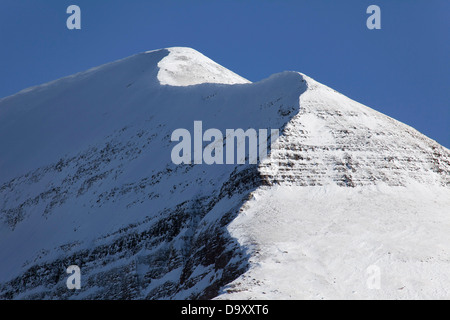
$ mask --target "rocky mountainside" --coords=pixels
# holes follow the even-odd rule
[[[43,85],[27,89],[0,101],[0,299],[179,299],[288,298],[449,297],[450,279],[450,151],[410,127],[360,104],[298,72],[284,72],[253,84],[190,48],[169,48],[140,54]],[[192,131],[196,120],[202,120],[204,128],[231,129],[280,129],[280,137],[271,144],[270,156],[257,164],[187,164],[175,165],[171,160],[171,133],[180,127]],[[66,268],[75,264],[81,268],[82,286],[80,290],[68,290]],[[367,268],[374,265],[380,269],[381,287],[375,290],[367,288]]]

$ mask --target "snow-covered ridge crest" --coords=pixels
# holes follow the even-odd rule
[[[173,47],[171,48],[165,48],[138,53],[134,55],[103,64],[77,73],[44,83],[35,85],[24,89],[12,95],[4,97],[0,97],[0,101],[9,99],[18,95],[29,93],[36,93],[43,90],[48,90],[60,86],[70,85],[75,81],[93,76],[97,73],[109,70],[115,70],[121,67],[144,66],[143,72],[150,77],[155,77],[154,73],[157,73],[157,77],[151,83],[155,84],[175,86],[188,86],[208,83],[223,84],[246,84],[251,82],[210,59],[194,49],[186,47]]]
[[[231,84],[240,84],[251,83],[248,80],[223,67],[194,49],[182,47],[166,48],[170,53],[158,63],[159,70],[158,75],[158,79],[162,85],[183,86],[196,85],[206,83]]]

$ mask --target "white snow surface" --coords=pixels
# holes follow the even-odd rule
[[[175,86],[187,86],[208,83],[233,84],[238,84],[251,83],[249,81],[222,66],[195,50],[190,48],[174,47],[166,49],[171,52],[158,63],[159,70],[158,75],[158,79],[161,84]]]
[[[253,198],[245,204],[245,208],[229,227],[232,235],[238,238],[241,244],[250,248],[250,270],[228,285],[220,299],[448,299],[450,295],[449,262],[450,224],[449,217],[450,199],[448,189],[424,187],[420,185],[412,185],[405,188],[379,185],[375,187],[358,187],[354,188],[281,186],[267,189],[263,188],[253,193]],[[371,286],[372,266],[379,269],[379,286]]]
[[[39,276],[24,288],[17,283],[27,282],[35,267],[52,275],[52,266],[69,258],[83,259],[80,252],[90,252],[84,263],[84,276],[91,284],[69,298],[120,297],[120,293],[107,293],[105,287],[114,282],[105,274],[116,269],[118,279],[132,273],[144,287],[127,289],[127,293],[139,298],[185,299],[195,297],[224,273],[213,264],[193,266],[192,272],[184,283],[194,283],[168,295],[167,287],[178,285],[195,240],[219,223],[229,211],[239,212],[225,229],[246,253],[245,258],[236,253],[229,263],[247,264],[247,269],[221,289],[218,299],[391,299],[450,298],[450,151],[412,128],[350,99],[298,72],[283,72],[253,84],[190,48],[170,48],[143,53],[23,91],[0,100],[0,287],[0,294],[17,289],[16,298],[51,298],[64,296],[64,278],[57,285],[42,283]],[[226,189],[235,173],[255,168],[249,165],[214,165],[176,166],[171,161],[171,133],[178,128],[192,129],[194,120],[202,120],[205,127],[218,129],[279,128],[282,134],[273,146],[270,157],[258,164],[254,173],[262,181],[259,185]],[[138,239],[139,251],[130,253],[115,249],[123,234],[142,234],[160,224],[170,229],[181,208],[192,207],[195,199],[218,199],[202,205],[204,212],[182,222],[179,232],[168,240]],[[367,284],[370,265],[380,269],[380,289],[370,289]],[[176,252],[183,257],[157,264],[167,252]],[[104,256],[95,248],[108,248]],[[223,189],[232,193],[223,197]],[[90,260],[96,253],[102,258]]]
[[[219,299],[450,299],[450,192],[449,151],[412,128],[348,98],[302,74],[308,84],[308,90],[300,96],[300,111],[286,126],[283,134],[273,147],[271,157],[260,164],[260,171],[279,184],[275,186],[258,188],[243,206],[238,216],[229,226],[230,234],[238,239],[241,245],[249,249],[250,270],[228,285]],[[379,271],[379,287],[373,287],[370,281],[374,265]],[[432,161],[428,150],[442,150],[443,154]]]

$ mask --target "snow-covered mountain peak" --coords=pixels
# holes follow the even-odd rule
[[[252,84],[193,49],[176,47],[145,52],[20,92],[0,100],[0,290],[0,299],[203,299],[217,297],[228,299],[299,298],[379,298],[449,297],[450,221],[448,214],[450,188],[450,151],[408,126],[363,105],[300,73],[288,70]],[[191,131],[196,120],[201,120],[205,128],[228,129],[279,129],[280,135],[270,147],[270,156],[257,165],[245,164],[210,165],[198,164],[175,165],[170,157],[175,144],[170,135],[180,127]],[[74,264],[82,268],[82,290],[71,291],[66,288],[66,267]],[[381,274],[380,291],[366,287],[368,266],[378,268]]]
[[[249,83],[251,82],[223,67],[194,49],[183,47],[174,47],[165,49],[170,53],[158,63],[159,70],[158,79],[162,85],[181,86],[186,86],[206,83],[239,84]]]

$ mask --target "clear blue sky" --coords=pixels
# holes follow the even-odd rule
[[[226,67],[252,81],[258,81],[275,73],[287,70],[300,71],[358,101],[414,127],[445,146],[450,148],[450,84],[449,55],[450,0],[343,0],[280,0],[276,1],[252,0],[177,0],[120,0],[0,0],[0,97],[8,96],[24,88],[46,82],[143,51],[174,46],[186,46],[194,48]],[[66,27],[66,8],[72,4],[79,5],[82,11],[82,30],[69,31]],[[366,26],[366,9],[371,3],[381,7],[382,30],[368,30]]]

